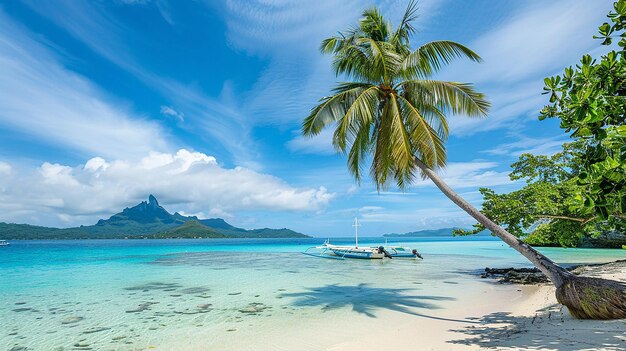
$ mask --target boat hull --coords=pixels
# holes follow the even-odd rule
[[[335,255],[340,256],[345,258],[362,259],[383,259],[385,255],[380,253],[374,252],[367,252],[355,251],[348,249],[330,249]]]
[[[311,256],[324,258],[347,259],[370,259],[379,260],[387,258],[411,258],[422,257],[412,252],[415,251],[405,247],[396,246],[392,246],[385,250],[384,247],[364,247],[340,246],[332,245],[326,242],[323,245],[309,248],[303,253]],[[320,251],[318,252],[308,252],[313,249]]]

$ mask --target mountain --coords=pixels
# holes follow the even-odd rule
[[[100,219],[94,226],[86,227],[89,233],[96,234],[105,233],[109,235],[116,234],[128,234],[132,233],[133,235],[152,234],[166,231],[175,227],[179,226],[192,219],[197,220],[197,217],[189,217],[183,216],[178,213],[171,214],[159,204],[156,198],[152,195],[150,195],[147,202],[144,201],[133,207],[123,209],[123,211],[112,216],[108,219]]]
[[[162,232],[151,235],[155,238],[228,238],[229,236],[225,234],[219,232],[217,229],[206,226],[199,222],[198,220],[192,219],[172,229]]]
[[[150,194],[148,201],[144,201],[133,207],[127,208],[107,219],[101,219],[94,225],[69,228],[53,228],[24,224],[0,223],[0,239],[99,239],[130,238],[282,238],[309,237],[303,234],[287,229],[273,229],[267,228],[248,230],[232,226],[221,218],[199,219],[195,216],[185,216],[178,213],[171,214],[159,204],[154,196]]]
[[[460,228],[443,228],[441,229],[427,230],[423,230],[405,233],[401,234],[395,233],[384,234],[383,237],[426,237],[449,236],[453,236],[453,230]],[[483,231],[475,235],[491,235],[489,231]]]

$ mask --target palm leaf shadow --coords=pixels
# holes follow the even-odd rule
[[[353,311],[374,318],[376,310],[385,309],[413,315],[427,318],[469,323],[475,323],[471,321],[450,319],[417,313],[414,309],[424,309],[433,310],[441,308],[434,301],[451,301],[456,299],[450,297],[426,295],[409,295],[414,289],[372,287],[368,284],[363,283],[349,286],[333,284],[315,288],[311,288],[303,292],[281,294],[285,297],[294,298],[292,305],[300,307],[307,307],[322,306],[322,312],[351,306]]]

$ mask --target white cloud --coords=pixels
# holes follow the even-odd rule
[[[33,138],[58,145],[87,154],[98,154],[109,157],[129,157],[140,154],[144,154],[150,150],[164,150],[168,148],[162,128],[157,124],[135,116],[129,109],[123,107],[121,102],[114,101],[86,79],[62,67],[45,46],[31,39],[24,30],[15,24],[0,10],[0,92],[0,125],[9,130],[26,134]]]
[[[205,154],[181,149],[176,154],[152,153],[137,162],[119,159],[108,161],[98,157],[88,160],[84,165],[78,166],[44,163],[35,170],[17,171],[3,177],[0,200],[3,216],[2,220],[22,221],[34,223],[53,223],[59,219],[76,224],[87,224],[143,200],[152,192],[170,211],[183,211],[187,213],[207,213],[214,216],[230,216],[237,211],[295,211],[314,212],[324,209],[335,195],[322,188],[297,188],[276,177],[256,172],[243,167],[225,168],[219,166],[214,158]]]
[[[455,61],[441,72],[438,78],[474,82],[479,90],[485,92],[493,106],[487,120],[458,117],[450,117],[451,135],[466,136],[481,132],[505,129],[512,130],[521,128],[530,121],[536,121],[539,111],[547,101],[545,96],[541,95],[544,77],[559,73],[566,66],[577,63],[581,55],[599,46],[599,42],[591,38],[610,7],[609,2],[600,6],[594,1],[555,1],[548,4],[541,2],[528,2],[523,4],[507,18],[477,37],[473,42],[465,43],[483,57],[484,63],[478,64],[465,60]],[[259,88],[252,91],[253,101],[248,107],[269,121],[287,120],[296,121],[305,117],[318,98],[327,94],[336,79],[332,75],[328,59],[320,56],[309,43],[318,43],[322,38],[335,33],[310,24],[307,17],[289,9],[290,2],[280,2],[277,23],[270,22],[272,5],[262,6],[255,10],[250,10],[255,5],[234,3],[228,5],[237,13],[242,12],[248,20],[257,25],[244,30],[244,24],[235,17],[229,22],[229,36],[237,46],[254,53],[271,55],[274,60],[257,83]],[[333,150],[330,142],[332,134],[328,134],[309,140],[298,136],[286,145],[292,151],[321,154],[331,154]],[[291,43],[296,49],[283,54],[272,39],[274,35],[289,43],[290,37],[290,21],[284,18],[290,13],[294,22],[304,21],[305,25],[295,31],[309,39]],[[347,23],[354,23],[360,10],[350,12],[347,8],[344,16],[336,15],[333,30],[344,29]],[[316,3],[309,8],[303,7],[299,11],[312,14],[311,21],[326,9],[326,2]],[[442,4],[420,3],[421,13],[433,18],[433,10]],[[403,9],[399,4],[384,3],[383,8],[393,14],[400,14]],[[281,100],[284,107],[279,110],[273,109],[276,100]],[[359,8],[364,5],[345,2],[342,6]],[[306,56],[295,60],[294,56],[309,48]],[[429,20],[422,15],[417,22],[418,26]]]
[[[228,30],[227,37],[233,46],[248,53],[270,59],[268,65],[246,96],[244,110],[246,114],[254,118],[256,124],[277,125],[299,123],[319,99],[329,93],[337,80],[331,66],[331,58],[320,54],[318,48],[322,40],[347,29],[356,24],[363,10],[372,5],[358,0],[337,1],[333,0],[306,1],[292,0],[268,1],[264,0],[244,1],[226,1],[224,16]],[[397,24],[406,7],[406,3],[386,0],[376,2],[387,17]],[[442,1],[420,0],[420,17],[416,26],[426,25],[428,18],[433,16],[435,8],[442,5]]]
[[[163,115],[175,117],[178,121],[183,122],[184,122],[184,113],[176,111],[174,108],[167,106],[162,105],[161,107],[160,105],[160,111]]]
[[[0,160],[0,174],[8,174],[10,173],[12,168],[8,163],[2,162]]]
[[[570,140],[565,137],[561,136],[545,138],[534,138],[525,136],[518,136],[518,140],[514,142],[502,144],[492,149],[483,152],[495,155],[504,155],[519,156],[525,153],[530,153],[536,155],[552,155],[563,150],[562,145]]]
[[[234,47],[255,55],[269,58],[270,62],[246,96],[244,108],[255,119],[255,123],[273,125],[298,122],[304,118],[314,102],[328,93],[336,79],[330,67],[330,59],[321,55],[318,51],[318,45],[325,38],[355,22],[361,12],[363,5],[353,0],[339,2],[325,0],[313,2],[291,1],[259,1],[247,2],[227,1],[225,14],[227,27],[227,37]]]
[[[135,32],[106,11],[105,4],[82,2],[53,3],[26,1],[32,10],[52,21],[100,55],[136,77],[148,87],[155,90],[169,100],[165,106],[173,105],[185,112],[185,124],[179,127],[199,135],[211,149],[223,156],[232,156],[235,163],[258,169],[262,168],[256,160],[259,156],[252,137],[252,127],[249,120],[235,108],[229,106],[214,98],[207,96],[199,87],[161,76],[141,65],[133,54],[133,50],[127,44],[128,37]],[[159,7],[161,14],[165,16],[163,8]]]
[[[468,227],[475,222],[469,215],[462,210],[458,208],[450,206],[450,207],[433,208],[410,210],[405,210],[395,209],[391,211],[383,209],[377,211],[361,212],[362,223],[392,223],[396,224],[396,228],[403,227],[405,231],[412,231],[424,229],[434,229],[454,227]],[[384,231],[378,234],[388,233],[395,230],[386,229],[388,230],[381,229]]]
[[[605,16],[611,6],[611,2],[585,1],[566,1],[530,2],[523,3],[522,8],[503,20],[500,26],[490,29],[471,43],[465,43],[480,55],[485,62],[479,64],[463,61],[455,62],[441,73],[440,79],[461,80],[476,83],[479,90],[485,92],[493,107],[487,121],[478,119],[452,118],[450,125],[451,135],[469,135],[479,132],[501,129],[515,130],[531,120],[536,120],[540,110],[547,101],[546,97],[542,95],[543,78],[560,73],[567,66],[576,64],[583,54],[596,50],[601,44],[592,38],[599,24],[606,20]]]
[[[287,142],[286,146],[290,151],[305,154],[310,154],[333,155],[337,153],[332,143],[334,129],[329,127],[321,131],[318,135],[311,137],[307,137],[300,135]]]
[[[581,1],[567,1],[538,2],[530,4],[507,20],[498,28],[489,31],[472,43],[472,47],[481,54],[488,69],[479,69],[469,73],[473,81],[501,81],[514,82],[532,76],[543,75],[547,72],[560,71],[567,62],[574,63],[589,49],[599,46],[599,42],[592,38],[599,24],[606,20],[605,15],[611,7],[609,1],[599,6],[599,2]]]
[[[457,189],[465,188],[492,187],[502,185],[508,185],[513,183],[509,178],[509,171],[498,171],[492,170],[498,166],[496,162],[479,161],[471,162],[457,162],[449,163],[446,168],[438,171],[442,179],[450,186]],[[436,186],[428,179],[423,180],[419,179],[414,182],[414,186],[419,187]]]
[[[356,194],[359,190],[359,187],[355,186],[357,185],[351,184],[346,191],[347,196],[348,195],[352,195]]]
[[[383,210],[384,210],[384,208],[379,206],[364,206],[358,209],[359,214],[360,213],[366,213],[377,212]]]

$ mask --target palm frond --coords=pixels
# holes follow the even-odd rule
[[[377,41],[386,41],[388,38],[391,31],[391,26],[384,18],[380,12],[375,6],[371,8],[367,9],[363,12],[361,20],[359,22],[359,29],[365,36]]]
[[[418,110],[427,122],[437,133],[439,137],[443,142],[447,141],[449,133],[449,128],[446,115],[436,106],[426,104],[418,105],[419,106]],[[410,104],[412,102],[409,100]]]
[[[407,124],[409,128],[411,139],[413,143],[413,151],[425,164],[434,169],[444,167],[446,162],[446,152],[444,143],[438,132],[433,129],[432,127],[420,112],[419,109],[408,100],[401,96],[398,97],[401,108],[406,118]]]
[[[350,29],[344,32],[338,32],[339,36],[334,36],[323,40],[319,48],[320,52],[327,54],[336,54],[346,47],[353,44],[358,35],[359,29]]]
[[[403,189],[409,184],[413,177],[413,171],[414,167],[411,140],[404,122],[400,108],[395,95],[390,95],[384,107],[380,116],[380,121],[375,132],[376,142],[374,148],[374,152],[371,169],[371,175],[377,185],[378,191],[387,187],[392,177],[398,186]]]
[[[426,78],[438,71],[445,65],[449,64],[453,59],[465,57],[476,62],[480,62],[481,58],[474,52],[461,44],[451,41],[441,40],[427,43],[418,48],[405,57],[400,67],[399,75],[406,79],[422,78]]]
[[[374,116],[378,105],[379,89],[377,86],[371,85],[367,88],[361,89],[355,99],[351,102],[344,115],[340,120],[333,137],[333,144],[339,151],[346,152],[347,147],[354,140],[361,129],[371,125]]]
[[[353,141],[348,154],[348,159],[347,163],[348,169],[358,183],[360,183],[362,176],[363,162],[373,146],[371,138],[371,128],[373,123],[369,123],[361,126]]]
[[[486,100],[485,95],[474,90],[473,85],[468,83],[451,82],[431,80],[412,80],[399,83],[403,90],[403,94],[416,105],[426,104],[438,107],[444,114],[450,112],[454,114],[462,114],[471,117],[486,117],[491,104]]]
[[[394,47],[390,43],[386,42],[377,41],[370,38],[360,38],[358,41],[362,46],[370,64],[366,69],[370,77],[380,82],[387,83],[391,81],[390,77],[397,71],[401,63],[401,56],[397,54]]]
[[[321,44],[319,49],[321,53],[328,54],[337,53],[341,48],[343,44],[344,39],[343,38],[335,37],[329,37],[331,38],[324,39]]]
[[[415,163],[416,157],[433,169],[444,167],[446,163],[445,143],[449,134],[447,114],[460,114],[474,117],[487,115],[490,105],[484,95],[476,91],[471,84],[429,80],[434,73],[457,58],[467,58],[478,63],[482,59],[470,49],[456,42],[443,40],[430,42],[411,52],[410,40],[415,31],[413,23],[417,16],[417,1],[410,0],[398,27],[394,29],[376,8],[367,9],[356,27],[324,40],[319,48],[321,52],[333,55],[333,67],[337,76],[343,75],[353,82],[339,83],[333,90],[333,95],[322,99],[303,122],[302,131],[307,137],[317,134],[325,127],[334,123],[333,144],[337,150],[347,154],[347,168],[357,181],[361,180],[364,162],[371,160],[370,173],[379,190],[388,186],[392,181],[401,189],[408,187],[418,170]]]
[[[362,90],[366,89],[363,84],[354,84],[354,86],[345,85],[341,85],[336,88],[339,92],[331,96],[322,98],[320,101],[321,103],[313,108],[309,116],[305,118],[302,124],[302,132],[304,136],[313,136],[319,134],[326,126],[339,120],[344,116],[347,109]]]
[[[401,52],[405,53],[405,49],[408,51],[410,36],[415,32],[415,28],[413,27],[412,22],[418,17],[417,10],[418,10],[417,1],[411,0],[407,6],[405,12],[401,21],[390,40],[396,47],[396,49],[399,53]]]
[[[405,115],[400,107],[395,94],[390,95],[389,103],[392,107],[390,110],[393,117],[391,125],[392,127],[391,139],[392,143],[392,156],[394,163],[394,178],[399,189],[406,189],[413,179],[414,168],[412,138],[409,134],[409,130],[405,124],[403,115]]]

